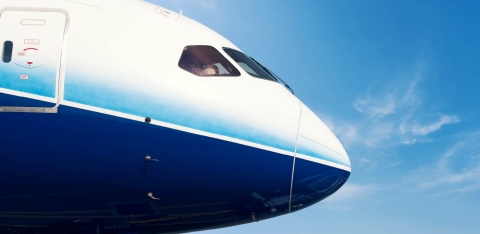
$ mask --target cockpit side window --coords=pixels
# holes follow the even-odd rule
[[[265,79],[273,81],[277,81],[277,79],[267,71],[263,68],[255,61],[245,54],[239,51],[233,49],[227,48],[224,47],[223,49],[232,59],[236,61],[239,66],[246,72],[253,77]]]
[[[217,50],[211,46],[203,46],[199,45],[197,46],[186,46],[184,49],[178,64],[180,68],[198,76],[240,76],[240,72]]]

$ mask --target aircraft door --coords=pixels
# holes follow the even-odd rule
[[[55,113],[62,97],[63,85],[63,65],[62,58],[64,54],[66,29],[68,25],[68,12],[58,9],[12,8],[5,8],[0,11],[0,45],[2,53],[0,63],[0,93],[29,98],[25,100],[37,99],[43,102],[24,102],[25,99],[15,99],[0,102],[0,112],[18,112]]]

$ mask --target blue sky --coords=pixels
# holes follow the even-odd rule
[[[202,23],[223,35],[245,52],[259,61],[279,75],[294,89],[297,96],[324,120],[344,144],[352,162],[352,174],[345,186],[332,196],[313,206],[296,213],[256,223],[205,232],[214,234],[227,233],[474,233],[480,233],[480,96],[478,92],[480,85],[480,1],[326,1],[310,0],[148,0],[153,3],[177,11],[182,9],[185,15]]]

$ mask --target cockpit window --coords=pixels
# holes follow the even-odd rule
[[[198,76],[240,76],[240,72],[217,50],[211,46],[186,46],[183,51],[178,66],[183,69]]]
[[[277,81],[275,78],[264,69],[255,61],[251,58],[243,53],[239,51],[223,47],[224,51],[234,60],[235,60],[240,67],[246,72],[253,77],[265,79],[273,81]]]

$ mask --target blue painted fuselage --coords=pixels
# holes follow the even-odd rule
[[[221,140],[66,106],[59,106],[59,114],[4,113],[0,114],[0,179],[2,186],[0,197],[0,224],[36,226],[36,233],[65,233],[99,228],[106,233],[114,233],[111,228],[129,228],[140,233],[154,233],[187,231],[229,226],[261,220],[288,213],[290,196],[293,211],[304,208],[321,200],[335,192],[347,179],[350,173],[344,170],[297,158],[291,188],[293,157]],[[0,94],[0,105],[43,106],[47,104],[29,99]],[[161,200],[155,200],[147,196],[148,192]],[[147,155],[153,160],[145,161]]]

